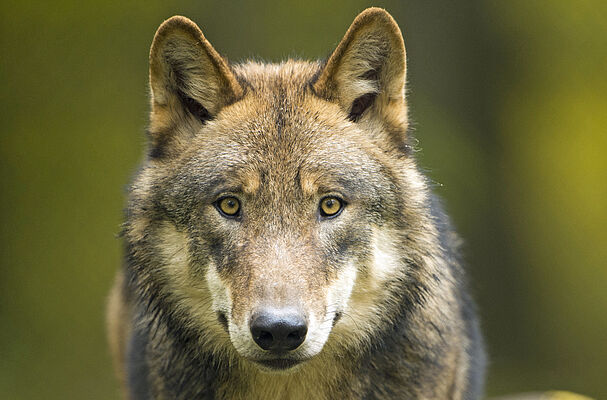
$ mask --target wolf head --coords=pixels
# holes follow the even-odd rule
[[[272,370],[285,370],[330,350],[334,353],[373,341],[375,333],[388,324],[404,280],[415,273],[406,266],[418,256],[416,241],[431,240],[423,228],[427,204],[425,183],[418,173],[407,144],[407,113],[405,97],[405,50],[401,32],[391,16],[383,10],[373,8],[360,13],[326,63],[290,61],[279,64],[248,63],[231,66],[219,56],[194,23],[181,16],[164,21],[155,35],[150,54],[151,118],[149,154],[131,189],[126,228],[129,261],[143,300],[155,306],[177,334],[185,333],[204,349],[228,354]]]

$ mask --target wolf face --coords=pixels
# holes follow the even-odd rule
[[[132,243],[146,242],[145,247],[156,255],[140,273],[154,295],[172,306],[182,325],[195,331],[202,345],[230,352],[234,348],[239,356],[270,369],[285,369],[318,355],[331,336],[349,337],[334,344],[347,347],[368,339],[386,318],[391,291],[385,290],[403,278],[407,265],[395,249],[406,241],[403,237],[418,221],[406,219],[402,210],[419,208],[423,182],[406,155],[405,55],[401,32],[388,13],[375,11],[359,16],[326,64],[290,61],[279,65],[243,64],[230,69],[191,21],[179,16],[165,21],[157,32],[150,54],[150,83],[152,98],[150,157],[133,185],[131,215],[126,232]]]
[[[214,398],[291,399],[377,398],[474,399],[482,393],[484,355],[474,307],[467,293],[458,253],[459,242],[419,171],[408,143],[405,92],[405,50],[400,29],[386,11],[372,7],[358,16],[326,63],[287,60],[280,64],[245,63],[231,66],[216,52],[193,22],[181,16],[168,19],[157,31],[150,53],[151,108],[148,155],[130,187],[124,234],[126,266],[119,274],[109,305],[111,341],[118,369],[131,398]]]

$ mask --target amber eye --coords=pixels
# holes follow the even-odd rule
[[[233,217],[237,216],[240,210],[240,203],[238,199],[234,197],[225,197],[217,201],[216,206],[223,215],[229,217]]]
[[[340,213],[343,208],[343,202],[335,197],[326,197],[321,200],[320,205],[320,212],[321,216],[326,217],[335,217]]]

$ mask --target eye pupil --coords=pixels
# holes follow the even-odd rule
[[[233,197],[227,197],[220,200],[218,205],[219,210],[226,216],[233,216],[237,215],[240,209],[240,204],[239,200]]]
[[[320,206],[320,212],[323,217],[330,217],[338,215],[341,210],[342,210],[343,206],[342,202],[338,199],[334,197],[330,197],[322,200]]]

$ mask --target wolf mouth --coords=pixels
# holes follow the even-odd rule
[[[275,371],[284,371],[294,367],[299,364],[305,360],[287,359],[268,359],[266,360],[255,360],[254,362],[267,369]]]

